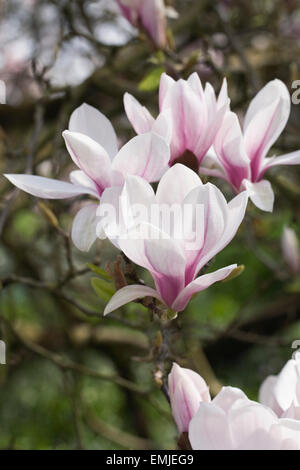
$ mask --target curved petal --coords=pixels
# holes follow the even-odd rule
[[[195,272],[199,272],[200,269],[211,259],[219,252],[226,247],[235,235],[244,217],[248,201],[248,195],[247,191],[244,191],[231,200],[228,204],[228,210],[226,226],[223,232],[221,237],[215,244],[211,246],[209,250],[205,249],[202,254],[196,269]]]
[[[202,214],[198,213],[202,219],[202,223],[195,227],[197,231],[197,237],[196,242],[200,244],[190,253],[189,261],[186,273],[186,283],[191,282],[199,271],[204,265],[203,257],[207,256],[212,250],[216,250],[228,225],[228,207],[227,202],[221,191],[214,184],[208,183],[191,191],[185,200],[186,205],[190,204],[194,207],[202,208]]]
[[[74,219],[72,229],[72,239],[75,245],[79,250],[84,251],[89,251],[92,245],[95,241],[97,237],[97,232],[96,230],[99,219],[96,214],[98,206],[97,204],[88,204],[79,210]]]
[[[188,77],[187,82],[193,90],[201,99],[202,100],[204,100],[205,99],[202,84],[199,76],[197,72],[194,72]]]
[[[206,106],[203,105],[200,98],[188,84],[187,82],[182,79],[175,82],[165,97],[164,102],[164,109],[170,109],[172,115],[173,131],[171,143],[171,151],[172,161],[179,157],[187,150],[188,150],[194,153],[198,143],[199,139],[203,134],[207,119]]]
[[[70,173],[69,177],[72,184],[77,185],[83,186],[92,190],[97,198],[99,198],[99,194],[97,188],[97,186],[94,181],[90,178],[81,170],[75,170]]]
[[[270,408],[275,412],[278,417],[280,417],[283,411],[278,404],[274,395],[274,387],[277,381],[277,377],[273,375],[271,375],[266,378],[261,385],[259,391],[259,402],[266,406]]]
[[[104,311],[104,315],[108,314],[122,306],[134,300],[147,296],[154,297],[161,301],[161,299],[157,291],[149,287],[141,285],[129,285],[131,286],[126,286],[116,292],[112,297],[106,306]]]
[[[300,379],[300,373],[298,374],[295,360],[291,359],[285,365],[278,376],[277,381],[274,387],[274,395],[279,405],[284,411],[288,409],[292,403],[296,398],[296,394],[297,384]]]
[[[146,107],[141,105],[138,100],[128,93],[126,92],[124,95],[124,106],[127,117],[134,129],[137,134],[141,134],[145,133],[150,132],[154,123],[154,119],[153,117]]]
[[[274,199],[274,193],[270,182],[266,180],[262,180],[256,183],[253,183],[245,179],[242,184],[248,192],[249,197],[255,206],[264,211],[271,212],[273,211]]]
[[[175,204],[182,204],[186,196],[195,188],[199,186],[202,186],[202,182],[199,176],[193,171],[185,166],[181,164],[177,163],[169,169],[162,177],[158,185],[156,194],[157,202],[160,204],[166,204],[170,205]]]
[[[260,175],[261,178],[265,172],[270,168],[280,165],[296,165],[300,164],[300,150],[292,152],[277,157],[273,157],[264,159],[264,165]]]
[[[73,132],[84,134],[99,143],[106,151],[111,159],[117,154],[118,150],[117,138],[113,127],[110,121],[102,113],[92,106],[84,103],[72,112],[69,122],[69,130]]]
[[[230,436],[225,412],[220,408],[212,403],[201,402],[197,414],[192,419],[189,426],[189,440],[193,450],[224,450],[233,449],[233,447]]]
[[[227,175],[227,178],[235,189],[239,191],[243,179],[250,178],[250,161],[245,150],[242,132],[236,114],[232,112],[227,112],[223,121],[223,123],[216,137],[214,144],[214,148],[219,159]]]
[[[165,73],[162,73],[161,78],[160,76],[159,96],[159,107],[160,111],[162,111],[164,107],[164,101],[167,94],[171,89],[175,83],[175,80],[171,77]]]
[[[244,135],[246,151],[251,160],[252,170],[252,177],[255,180],[260,170],[263,157],[265,157],[268,151],[277,139],[286,125],[290,112],[290,96],[287,88],[282,81],[276,79],[268,83],[254,98],[251,102],[245,117],[244,126]]]
[[[193,281],[184,288],[175,300],[172,306],[173,310],[178,312],[184,310],[190,299],[193,295],[207,288],[216,282],[224,279],[238,266],[235,264],[222,268],[214,272],[200,276]]]
[[[63,136],[69,153],[74,162],[83,172],[95,182],[97,183],[98,188],[101,192],[107,187],[111,185],[111,163],[108,155],[104,148],[95,141],[86,135],[76,132],[64,131]]]
[[[147,181],[158,181],[167,168],[170,155],[169,147],[164,139],[155,133],[150,132],[136,136],[123,146],[114,159],[112,164],[112,168],[122,173],[124,176],[129,175],[133,175],[140,176]]]
[[[167,40],[166,29],[165,6],[163,0],[143,0],[140,4],[140,14],[141,22],[144,28],[147,32],[155,44],[160,48],[165,48]]]
[[[155,281],[157,289],[165,303],[170,307],[180,291],[183,289],[185,277],[185,258],[178,243],[171,239],[161,239],[146,239],[144,242],[145,255],[151,267],[151,273]]]
[[[171,111],[168,108],[160,113],[154,122],[152,127],[152,131],[160,136],[170,145],[171,140],[172,136],[172,130],[173,128]]]
[[[20,189],[34,196],[49,199],[63,199],[73,197],[82,194],[89,194],[94,195],[94,191],[86,187],[39,176],[23,174],[5,174],[4,176],[13,184]]]

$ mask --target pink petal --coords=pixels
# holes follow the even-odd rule
[[[133,96],[128,93],[125,93],[124,98],[124,105],[126,114],[136,133],[139,134],[150,132],[154,123],[154,119],[146,107],[141,105]]]
[[[160,136],[170,145],[171,140],[172,136],[173,125],[172,120],[172,115],[170,110],[166,109],[160,113],[153,124],[152,129],[152,131]]]
[[[184,310],[190,299],[193,295],[207,288],[216,282],[224,279],[238,266],[235,264],[220,269],[214,272],[207,274],[205,274],[197,278],[185,287],[178,296],[173,303],[172,308],[175,311],[180,311]]]
[[[73,132],[84,134],[99,143],[106,151],[111,159],[115,156],[118,150],[117,138],[111,122],[99,111],[94,107],[84,103],[73,111],[69,123],[69,130]]]
[[[195,268],[195,272],[199,272],[202,267],[219,252],[227,246],[229,242],[233,239],[244,217],[247,205],[248,200],[248,196],[247,191],[244,191],[231,200],[228,204],[228,209],[226,222],[223,233],[218,241],[214,244],[208,244],[203,251],[196,269]]]
[[[204,93],[201,81],[199,76],[198,73],[195,72],[191,74],[187,80],[187,83],[190,85],[194,92],[196,92],[203,102],[205,100]]]
[[[300,164],[300,150],[293,152],[276,157],[266,158],[263,163],[264,163],[263,168],[260,174],[261,178],[265,172],[270,168],[280,165],[296,165]]]
[[[141,22],[143,26],[156,45],[160,48],[165,48],[167,40],[166,31],[165,6],[163,0],[143,0],[140,4],[140,12]]]
[[[63,136],[65,140],[66,146],[71,157],[78,167],[90,178],[96,183],[100,193],[107,187],[111,185],[111,162],[108,155],[103,147],[86,135],[76,132],[64,131]]]
[[[242,182],[244,178],[250,178],[251,173],[250,170],[250,161],[245,150],[243,138],[240,126],[236,114],[232,112],[227,112],[223,121],[223,123],[215,139],[214,146],[216,153],[221,163],[229,181],[236,190],[239,190]]]
[[[164,104],[165,98],[168,93],[172,88],[175,83],[174,79],[165,73],[162,73],[160,80],[159,93],[159,108],[161,112],[164,108]]]
[[[185,81],[181,79],[174,83],[172,87],[166,95],[164,100],[163,109],[167,109],[169,108],[172,114],[173,132],[171,143],[171,149],[172,161],[182,155],[187,150],[194,152],[200,137],[203,133],[203,129],[205,128],[207,118],[206,113],[206,108],[201,101],[201,99]]]
[[[171,239],[164,239],[146,239],[144,242],[145,255],[151,266],[150,270],[156,284],[157,289],[167,306],[171,306],[178,293],[184,288],[185,272],[185,258],[178,243]]]
[[[194,207],[203,207],[203,222],[196,227],[195,228],[198,232],[197,240],[199,244],[189,258],[186,274],[186,283],[191,282],[202,267],[207,263],[202,260],[212,251],[217,248],[227,227],[228,211],[227,202],[220,190],[210,182],[191,191],[185,200],[186,205],[190,204]]]
[[[290,112],[290,98],[288,90],[283,82],[277,79],[268,83],[254,98],[251,102],[245,117],[244,130],[245,145],[247,153],[251,159],[252,171],[252,179],[256,179],[259,174],[262,162],[268,151],[277,139],[286,125]]]
[[[73,184],[39,176],[23,174],[5,174],[4,176],[13,184],[20,189],[34,196],[49,199],[63,199],[85,194],[89,194],[94,195],[94,190],[82,186]]]
[[[134,300],[148,296],[156,298],[159,300],[161,300],[158,292],[151,288],[146,286],[140,285],[129,285],[131,286],[126,286],[116,292],[112,297],[106,306],[104,311],[104,315],[108,314],[122,306]]]

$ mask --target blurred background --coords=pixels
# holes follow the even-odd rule
[[[300,167],[279,167],[267,173],[277,195],[273,214],[263,213],[250,204],[244,222],[235,239],[210,265],[215,269],[236,262],[245,266],[244,272],[235,280],[215,285],[195,297],[184,312],[164,332],[143,307],[133,303],[104,319],[102,312],[114,286],[104,271],[108,262],[115,273],[130,273],[130,268],[108,242],[98,241],[88,253],[82,253],[72,245],[69,235],[74,215],[82,204],[82,200],[43,201],[16,190],[4,177],[0,176],[0,339],[6,342],[6,365],[0,365],[0,448],[33,449],[171,449],[176,447],[177,433],[164,392],[167,374],[174,360],[201,373],[209,383],[214,394],[222,383],[243,388],[250,398],[257,399],[258,386],[267,375],[277,373],[293,352],[292,342],[300,339],[300,269],[288,260],[282,251],[283,226],[291,227],[300,238]],[[292,92],[292,82],[300,78],[300,6],[298,0],[227,0],[221,1],[189,0],[167,1],[168,47],[158,51],[144,34],[126,21],[114,0],[8,0],[0,2],[0,79],[6,84],[6,104],[0,104],[0,173],[31,173],[65,180],[73,166],[60,133],[67,128],[70,114],[83,101],[95,106],[112,120],[121,144],[134,135],[123,109],[123,93],[128,91],[138,98],[156,115],[159,78],[164,70],[175,78],[186,78],[193,70],[219,90],[223,77],[227,77],[233,110],[242,116],[250,100],[267,81],[280,77]],[[287,127],[276,144],[275,155],[300,149],[300,106],[294,105]],[[233,197],[230,188],[221,182],[221,187],[227,198]],[[152,282],[142,269],[137,272],[146,281]]]

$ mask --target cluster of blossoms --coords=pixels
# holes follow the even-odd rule
[[[85,195],[94,198],[78,212],[73,223],[72,238],[78,249],[87,251],[97,238],[107,237],[133,262],[150,271],[156,288],[140,284],[130,284],[117,291],[105,307],[104,315],[129,302],[150,296],[171,310],[171,318],[184,309],[193,295],[232,275],[237,266],[233,264],[213,272],[203,274],[203,267],[233,239],[244,217],[249,197],[260,210],[273,211],[274,194],[269,181],[264,179],[266,171],[276,165],[300,164],[300,151],[277,157],[267,157],[268,152],[286,125],[290,111],[290,98],[286,86],[279,80],[270,81],[251,102],[246,114],[242,131],[236,114],[230,110],[230,102],[225,79],[218,97],[209,83],[203,88],[199,77],[195,72],[186,80],[176,80],[162,73],[159,91],[159,113],[156,118],[132,96],[126,93],[124,97],[125,111],[137,135],[119,149],[115,132],[109,120],[100,112],[91,106],[84,104],[75,110],[71,116],[68,129],[63,134],[68,152],[78,169],[71,172],[69,183],[38,176],[9,174],[5,175],[15,186],[35,196],[52,199]],[[189,432],[190,445],[195,449],[232,449],[261,448],[276,449],[299,448],[300,436],[299,358],[286,367],[279,377],[268,379],[261,389],[261,404],[250,401],[239,389],[225,388],[210,403],[210,396],[204,380],[193,372],[182,369],[175,365],[170,376],[170,393],[173,413],[180,432]],[[221,191],[212,183],[203,184],[200,177],[201,173],[226,180],[234,190],[235,196],[228,203]],[[197,164],[197,172],[180,163],[186,154],[192,154]],[[181,216],[170,218],[174,205]],[[139,16],[148,2],[136,2],[137,8],[143,3]],[[136,206],[144,208],[136,218]],[[156,193],[150,185],[158,181]]]
[[[5,175],[13,184],[33,195],[45,198],[65,198],[85,194],[97,200],[82,207],[75,217],[72,230],[73,241],[80,250],[88,250],[97,238],[106,236],[135,263],[149,270],[154,280],[156,289],[141,285],[128,285],[115,294],[105,309],[105,314],[133,300],[151,295],[176,312],[183,310],[194,294],[225,278],[236,268],[236,263],[212,273],[197,276],[204,266],[233,239],[244,217],[248,198],[261,209],[272,211],[274,195],[269,181],[262,179],[268,169],[276,165],[300,164],[300,151],[277,157],[266,157],[270,148],[284,128],[290,112],[290,100],[286,86],[279,80],[270,81],[251,102],[245,117],[243,134],[236,114],[231,111],[226,79],[217,98],[210,83],[203,88],[198,75],[194,73],[186,80],[174,80],[166,74],[162,74],[159,91],[159,113],[156,118],[132,96],[126,93],[124,99],[125,111],[137,134],[119,150],[115,132],[109,120],[100,112],[91,106],[84,104],[75,110],[71,116],[68,129],[63,134],[68,152],[79,169],[71,172],[69,183],[31,175]],[[167,206],[171,212],[174,205],[180,208],[190,207],[184,219],[184,234],[175,238],[172,223],[162,214]],[[219,189],[211,183],[202,184],[199,173],[227,179],[237,195],[228,204]],[[198,164],[199,174],[176,161],[187,152],[193,154]],[[139,204],[146,208],[157,206],[162,215],[158,220],[149,209],[134,222],[134,207]],[[112,227],[118,218],[119,229],[123,226],[127,237],[115,237]],[[114,208],[115,217],[106,218],[98,207],[101,200],[100,207],[109,206]],[[202,209],[202,224],[197,218],[199,205]],[[155,194],[150,183],[160,181]],[[192,234],[196,239],[190,244]]]
[[[300,450],[300,353],[296,353],[295,359],[289,360],[278,376],[271,376],[266,379],[261,386],[259,394],[259,403],[250,400],[240,389],[231,387],[223,387],[212,401],[208,387],[202,377],[193,371],[174,364],[169,375],[169,392],[173,416],[180,434],[187,433],[191,448],[195,450]]]

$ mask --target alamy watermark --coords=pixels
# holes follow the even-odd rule
[[[107,237],[112,240],[159,240],[170,239],[184,242],[185,250],[195,250],[201,248],[204,239],[205,213],[203,204],[152,204],[148,205],[142,204],[131,204],[128,206],[120,198],[118,206],[104,203],[99,205],[97,212],[99,219],[97,226],[97,237],[102,238]]]

